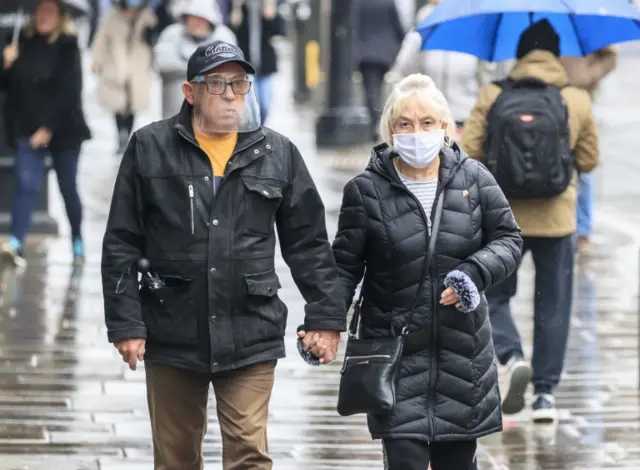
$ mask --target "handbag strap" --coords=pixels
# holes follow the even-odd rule
[[[432,263],[440,223],[443,210],[444,199],[444,195],[440,194],[437,198],[434,219],[431,228],[431,235],[429,238],[429,243],[425,260],[422,270],[419,287],[411,309],[405,325],[402,330],[402,336],[406,335],[421,293],[423,288],[423,280]],[[356,338],[359,326],[361,314],[361,308],[363,300],[363,293],[364,281],[359,293],[358,299],[353,305],[353,314],[349,325],[348,334],[349,338]],[[366,274],[366,268],[363,277],[363,282]]]

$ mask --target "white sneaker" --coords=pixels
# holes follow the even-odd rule
[[[525,405],[525,393],[532,376],[532,370],[530,365],[522,358],[516,355],[509,360],[506,365],[508,376],[508,388],[504,394],[502,402],[502,412],[506,415],[510,415],[518,413],[524,409]]]
[[[17,268],[22,269],[26,268],[27,262],[22,253],[20,249],[17,248],[10,243],[7,242],[1,245],[0,251],[0,255],[4,263],[6,263]]]
[[[535,396],[534,402],[532,406],[532,419],[534,423],[554,423],[557,419],[557,411],[555,405],[555,400],[553,396],[549,394],[540,394]]]

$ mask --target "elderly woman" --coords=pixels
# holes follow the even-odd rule
[[[488,287],[505,279],[515,271],[520,261],[522,240],[510,207],[491,174],[482,164],[470,159],[444,136],[450,114],[447,101],[428,76],[416,74],[404,78],[391,93],[383,110],[379,130],[386,143],[375,146],[368,168],[346,185],[333,249],[341,276],[339,294],[346,310],[352,301],[355,289],[364,276],[360,338],[386,338],[407,332],[396,388],[396,405],[388,414],[368,416],[369,429],[374,439],[382,439],[387,468],[391,470],[424,470],[430,462],[432,470],[468,470],[473,464],[477,438],[502,430],[499,388],[487,303],[483,293]],[[429,264],[430,240],[437,237]]]

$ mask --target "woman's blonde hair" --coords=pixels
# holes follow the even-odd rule
[[[443,94],[436,86],[431,77],[423,74],[411,74],[399,82],[392,90],[387,99],[381,115],[379,126],[379,133],[382,139],[390,146],[392,145],[393,126],[405,103],[409,99],[418,99],[425,105],[435,109],[439,116],[433,116],[447,123],[446,134],[451,139],[455,138],[456,134],[456,126],[449,109],[448,101]]]
[[[59,1],[55,1],[60,12],[60,20],[57,26],[49,35],[47,39],[48,43],[51,44],[55,43],[62,34],[69,35],[75,35],[75,29],[73,25],[73,21],[70,13],[65,11]],[[24,28],[24,36],[28,38],[34,37],[36,33],[33,16],[33,14]],[[38,5],[43,1],[45,0],[39,0]]]

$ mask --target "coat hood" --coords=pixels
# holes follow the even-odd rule
[[[568,84],[568,76],[561,62],[553,53],[542,50],[534,50],[526,55],[521,59],[517,61],[509,74],[509,78],[517,80],[526,77],[535,77],[540,79],[547,83],[558,87],[562,87]]]
[[[188,15],[202,18],[206,20],[214,26],[216,26],[222,23],[222,16],[216,1],[208,0],[189,0],[185,7],[180,12],[180,16]]]

